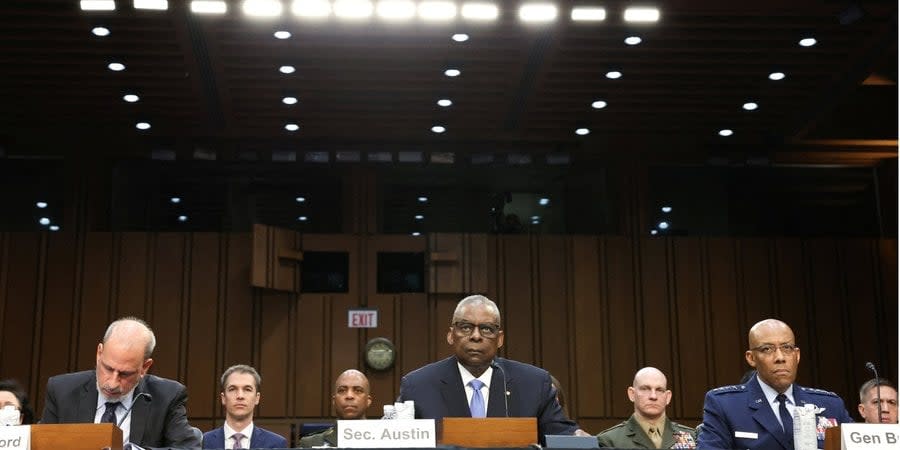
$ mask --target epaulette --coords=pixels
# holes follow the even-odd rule
[[[806,393],[822,395],[834,397],[839,397],[835,392],[814,388],[799,386],[802,391]]]
[[[713,389],[708,392],[711,394],[717,395],[727,393],[746,392],[746,385],[740,384],[738,385],[731,385],[719,387]]]
[[[672,422],[673,429],[678,430],[689,432],[694,432],[695,430],[696,429],[676,422]]]
[[[616,429],[623,427],[628,422],[622,422],[620,423],[600,432],[596,435],[599,437],[601,435]]]

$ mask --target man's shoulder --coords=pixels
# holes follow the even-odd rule
[[[603,436],[620,434],[625,432],[625,427],[627,424],[627,420],[615,425],[604,430],[597,434],[598,438]]]
[[[430,377],[439,372],[443,372],[453,367],[456,360],[455,357],[451,356],[442,360],[431,363],[413,370],[404,375],[403,379],[414,379],[422,377]]]
[[[674,433],[689,433],[693,435],[697,434],[696,433],[696,429],[694,427],[690,427],[673,421],[671,421],[671,425]]]
[[[261,436],[264,436],[266,440],[281,443],[286,447],[286,439],[282,436],[276,433],[261,427],[255,426],[255,432],[259,432]]]
[[[740,395],[749,392],[745,384],[738,384],[736,385],[728,385],[715,388],[712,389],[707,392],[707,396],[720,397],[728,397]]]
[[[817,397],[824,397],[836,399],[841,399],[835,392],[814,388],[795,385],[795,389],[796,388],[805,395]]]
[[[149,374],[144,376],[143,382],[148,389],[152,391],[154,390],[161,391],[173,392],[182,390],[186,390],[186,387],[181,383],[175,380],[169,379]]]
[[[48,382],[60,383],[64,384],[79,383],[85,382],[95,376],[95,372],[92,370],[85,370],[87,371],[74,372],[61,374],[53,376],[49,378]]]

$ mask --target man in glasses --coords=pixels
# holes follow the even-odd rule
[[[794,449],[792,409],[814,405],[822,411],[816,415],[816,430],[819,448],[823,448],[825,429],[843,423],[853,422],[846,409],[843,400],[832,392],[795,385],[796,373],[800,358],[800,349],[796,345],[794,334],[788,325],[776,319],[766,319],[755,324],[749,331],[749,348],[745,353],[745,358],[749,365],[757,370],[757,374],[744,384],[716,388],[706,393],[702,426],[698,439],[698,448],[725,449]]]
[[[446,337],[454,352],[453,356],[412,371],[402,378],[399,401],[414,400],[416,418],[439,419],[446,417],[536,417],[538,424],[538,439],[541,443],[545,434],[587,435],[565,416],[558,402],[548,371],[524,363],[497,357],[497,350],[505,344],[499,309],[493,301],[481,295],[475,295],[464,298],[457,304]]]

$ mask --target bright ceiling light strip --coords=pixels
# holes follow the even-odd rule
[[[116,9],[115,1],[111,0],[81,0],[80,3],[81,10],[86,11],[112,11]]]
[[[371,2],[366,0],[336,0],[333,5],[334,14],[338,17],[349,19],[364,19],[372,16],[374,8]]]
[[[658,8],[647,8],[633,7],[631,8],[627,8],[624,13],[624,20],[627,22],[658,22],[660,15]]]
[[[574,7],[571,12],[571,19],[574,21],[604,21],[606,17],[606,12],[604,8],[600,7]]]
[[[292,11],[295,16],[302,17],[326,17],[330,15],[332,10],[331,4],[326,0],[295,0],[292,4]]]
[[[523,4],[519,10],[519,19],[525,22],[547,22],[555,20],[558,14],[558,11],[555,5],[542,3]]]
[[[461,16],[466,19],[473,20],[481,20],[485,21],[490,20],[496,20],[499,16],[499,8],[494,4],[473,2],[471,3],[464,3],[461,9]]]
[[[412,18],[416,12],[416,6],[411,0],[383,0],[377,3],[376,12],[379,17],[390,20],[399,20]]]
[[[227,12],[227,4],[223,1],[197,0],[191,1],[191,11],[200,14],[223,14]]]
[[[133,5],[135,9],[156,10],[168,10],[168,0],[134,0]]]
[[[283,7],[280,1],[274,0],[245,0],[243,3],[242,8],[245,14],[249,16],[260,17],[275,17],[281,15]]]
[[[457,14],[457,8],[454,3],[447,1],[424,1],[419,4],[418,10],[420,18],[427,21],[443,21],[455,18]]]

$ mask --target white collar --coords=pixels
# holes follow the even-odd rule
[[[462,364],[457,361],[458,368],[461,376],[462,380],[464,386],[468,386],[468,383],[475,378]],[[489,366],[485,371],[478,379],[489,389],[492,375],[493,368]]]
[[[770,405],[777,402],[776,398],[779,394],[776,390],[764,382],[757,373],[757,380],[767,400]],[[792,406],[797,404],[794,400],[793,393],[793,384],[791,384],[784,393],[788,401],[788,405]]]

